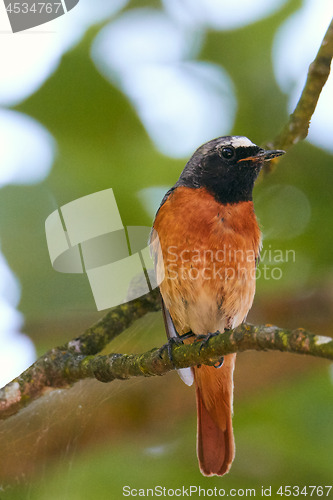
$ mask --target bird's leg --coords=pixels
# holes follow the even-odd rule
[[[196,336],[190,331],[186,333],[181,335],[177,333],[177,336],[174,337],[170,337],[170,338],[167,344],[163,345],[159,350],[159,357],[162,358],[163,353],[166,348],[167,350],[168,356],[174,367],[174,365],[172,353],[172,349],[173,345],[183,345],[183,340],[184,340],[193,336]]]
[[[161,347],[158,352],[160,359],[162,359],[164,351],[167,350],[168,356],[173,366],[175,366],[174,363],[172,353],[172,346],[176,344],[177,345],[183,344],[182,340],[177,337],[171,337],[168,342]]]
[[[206,335],[197,335],[196,338],[195,342],[199,342],[202,341],[202,343],[200,347],[200,353],[202,349],[202,348],[206,347],[206,346],[210,339],[220,334],[220,331],[215,331],[217,332],[210,333]],[[224,362],[224,357],[221,357],[220,360],[213,365],[216,368],[221,368]]]
[[[196,337],[196,335],[191,331],[188,332],[184,334],[178,334],[178,337],[182,340],[188,339],[188,338],[192,337]]]

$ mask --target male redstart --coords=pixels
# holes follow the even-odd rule
[[[159,240],[160,249],[154,248],[157,278],[165,273],[160,289],[166,329],[169,339],[179,338],[192,343],[198,336],[209,335],[236,327],[244,321],[252,304],[255,292],[255,274],[261,246],[261,234],[254,211],[252,199],[253,186],[264,162],[284,154],[281,150],[266,151],[242,136],[226,136],[210,141],[200,147],[189,160],[175,185],[166,193],[157,212],[153,226],[159,238],[151,242]],[[197,453],[201,472],[206,476],[226,474],[229,470],[235,455],[235,448],[232,425],[233,389],[233,373],[236,354],[225,355],[220,367],[202,365],[179,370],[181,377],[189,385],[195,382],[197,406]]]

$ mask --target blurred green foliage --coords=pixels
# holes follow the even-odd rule
[[[137,429],[121,435],[121,441],[108,442],[79,453],[73,441],[60,462],[51,466],[28,485],[21,485],[7,491],[11,499],[57,500],[62,497],[68,500],[89,500],[95,498],[101,500],[122,498],[123,487],[128,485],[132,489],[162,487],[173,489],[194,486],[210,489],[215,487],[226,489],[226,496],[230,489],[255,489],[257,497],[261,497],[261,487],[267,488],[272,487],[272,498],[281,498],[277,493],[279,487],[287,485],[303,487],[313,485],[330,485],[332,478],[332,458],[333,436],[331,430],[331,410],[333,403],[332,387],[325,369],[315,376],[307,377],[291,384],[287,382],[278,384],[276,392],[266,391],[237,405],[234,420],[237,451],[236,458],[230,473],[222,478],[204,478],[199,472],[196,461],[194,440],[195,416],[176,418],[175,425],[166,437],[161,431],[162,424],[157,430],[148,426],[143,428],[138,422]],[[151,443],[164,443],[169,440],[170,444],[166,446],[164,453],[158,453],[159,447],[149,448]],[[310,406],[308,394],[312,394]],[[200,498],[197,494],[191,498]],[[239,494],[236,498],[246,495]]]

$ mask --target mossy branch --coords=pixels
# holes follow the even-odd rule
[[[294,111],[290,116],[288,121],[281,131],[274,140],[268,143],[267,147],[271,149],[281,149],[287,151],[292,146],[307,137],[311,119],[316,108],[319,97],[330,73],[331,62],[333,57],[333,18],[330,24],[323,39],[320,47],[314,60],[309,67],[306,81],[301,95]],[[266,173],[270,171],[279,160],[279,159],[266,163]]]
[[[49,390],[68,387],[85,378],[93,378],[105,382],[110,382],[116,379],[126,379],[139,376],[161,376],[176,368],[182,368],[201,364],[214,365],[223,355],[250,350],[276,350],[321,357],[333,360],[333,340],[328,337],[317,336],[300,329],[291,331],[270,325],[258,326],[243,324],[238,327],[211,338],[206,342],[202,340],[190,345],[175,344],[171,346],[172,361],[169,357],[168,350],[164,348],[155,348],[142,354],[114,354],[96,356],[109,342],[132,324],[136,319],[159,309],[160,305],[159,293],[155,291],[150,295],[127,304],[119,306],[110,311],[103,319],[80,336],[67,344],[53,349],[41,357],[27,370],[0,390],[0,419],[4,419],[16,413]]]

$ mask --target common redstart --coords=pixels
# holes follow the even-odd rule
[[[157,212],[153,227],[159,237],[151,241],[154,249],[157,277],[165,275],[160,287],[166,331],[169,339],[180,338],[186,343],[235,327],[244,322],[254,299],[256,266],[259,258],[261,243],[261,234],[255,214],[252,199],[253,186],[264,163],[285,153],[279,150],[265,150],[252,143],[248,138],[240,136],[227,136],[212,140],[198,148],[186,165],[175,185],[166,193]],[[197,453],[201,472],[206,476],[217,475],[221,476],[229,471],[235,455],[235,448],[232,424],[233,400],[233,376],[236,354],[230,354],[225,356],[219,367],[202,365],[179,370],[181,378],[190,386],[195,381],[197,408]],[[154,245],[154,241],[159,241],[159,250]]]

